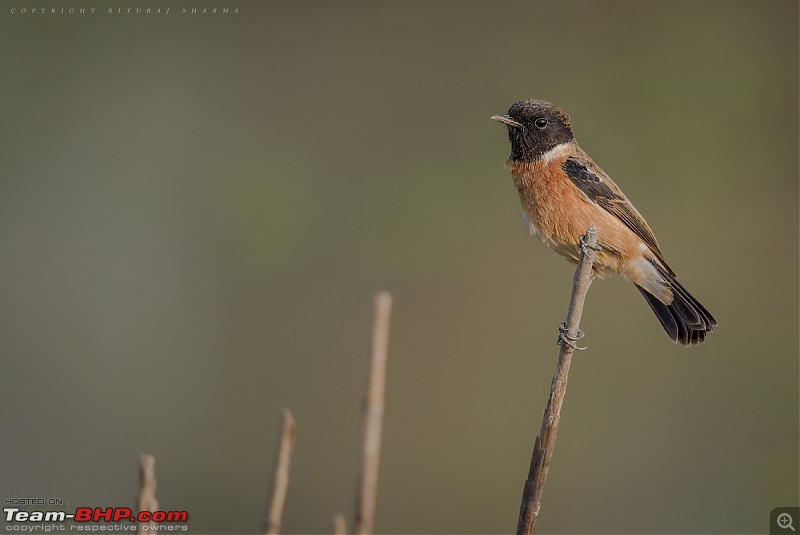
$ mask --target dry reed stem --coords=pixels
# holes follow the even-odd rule
[[[142,453],[140,456],[139,479],[139,486],[137,500],[137,504],[138,512],[146,511],[150,512],[159,511],[159,506],[156,495],[155,456]],[[156,523],[152,522],[141,522],[138,526],[138,533],[141,535],[147,533],[152,533],[151,529],[155,529]]]
[[[383,291],[375,295],[374,304],[369,381],[367,393],[364,402],[362,453],[355,519],[355,535],[372,534],[377,490],[385,390],[392,297],[389,292]]]
[[[525,483],[517,526],[517,535],[531,535],[535,527],[541,504],[541,499],[553,452],[560,419],[561,409],[566,391],[569,370],[574,349],[568,343],[561,343],[557,367],[552,380],[547,404],[539,434],[535,441],[528,477]],[[579,327],[586,295],[592,280],[592,267],[597,239],[597,229],[592,225],[583,237],[586,248],[582,250],[574,276],[572,293],[566,321],[564,334],[568,340],[577,340],[579,331]]]
[[[345,517],[341,514],[337,514],[333,516],[333,535],[346,535],[346,521]]]
[[[289,473],[292,452],[295,440],[295,421],[290,410],[286,408],[282,409],[283,422],[278,451],[273,468],[273,478],[264,525],[264,534],[269,535],[278,535],[280,532],[282,515],[289,482]]]

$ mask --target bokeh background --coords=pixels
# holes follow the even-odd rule
[[[565,313],[574,269],[524,231],[516,191],[502,165],[509,151],[505,129],[488,118],[521,98],[545,98],[568,110],[580,145],[618,182],[647,218],[680,278],[721,323],[705,345],[687,350],[670,343],[636,290],[618,278],[597,282],[590,291],[583,324],[590,350],[576,356],[539,524],[541,533],[765,533],[772,507],[798,504],[798,3],[792,0],[738,1],[333,2],[157,0],[153,2],[14,0],[0,13],[0,341],[1,497],[63,497],[76,506],[133,506],[139,452],[156,454],[161,509],[189,511],[194,533],[256,533],[260,528],[283,406],[292,408],[299,427],[284,520],[286,533],[329,533],[332,514],[353,512],[372,297],[381,288],[395,294],[376,530],[381,533],[503,533],[514,531],[523,482],[556,361],[556,329]],[[10,7],[97,7],[96,15],[11,14]],[[172,8],[170,15],[105,15],[107,7]],[[239,15],[180,14],[182,8],[239,8]]]

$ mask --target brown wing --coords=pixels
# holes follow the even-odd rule
[[[588,166],[578,159],[570,158],[563,163],[562,168],[572,181],[587,197],[591,201],[597,204],[619,219],[647,244],[666,269],[673,274],[663,257],[654,234],[644,219],[625,196],[617,185],[596,165]]]

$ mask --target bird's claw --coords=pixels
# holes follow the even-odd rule
[[[585,236],[581,235],[579,238],[579,246],[583,253],[588,256],[590,255],[588,249],[598,252],[602,250],[602,247],[598,245],[589,245],[585,243]]]
[[[587,347],[581,347],[577,346],[576,341],[581,339],[586,335],[583,331],[579,329],[575,337],[570,337],[567,333],[567,328],[565,323],[561,323],[559,326],[559,334],[557,340],[557,345],[566,345],[574,350],[578,350],[579,351],[587,349]]]

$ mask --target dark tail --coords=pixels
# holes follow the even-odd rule
[[[637,287],[659,320],[670,339],[685,346],[696,345],[704,341],[707,333],[713,331],[713,327],[717,325],[716,320],[677,280],[673,275],[654,263],[656,267],[672,291],[674,297],[672,303],[667,305],[641,287]]]

